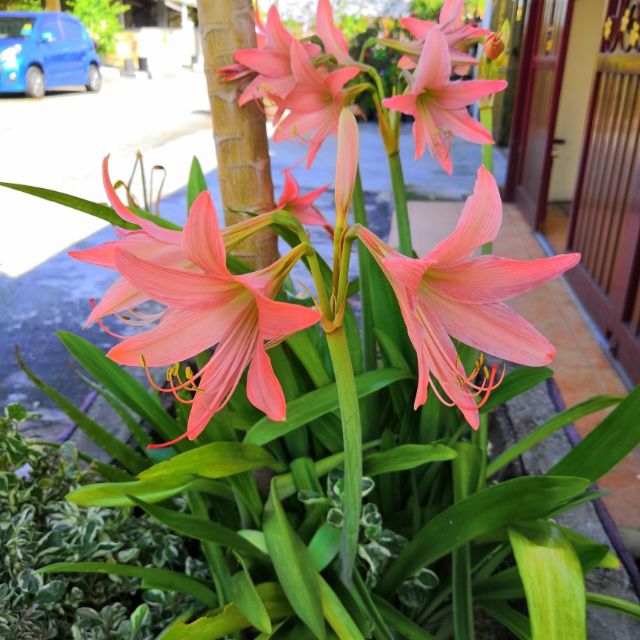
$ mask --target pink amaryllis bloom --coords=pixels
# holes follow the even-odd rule
[[[469,65],[476,64],[477,60],[465,52],[471,45],[482,40],[490,31],[463,21],[464,4],[463,0],[445,0],[439,15],[438,22],[422,20],[413,16],[400,19],[401,24],[418,40],[414,44],[418,47],[424,44],[427,34],[434,29],[441,31],[445,37],[450,50],[451,60],[455,70],[461,74],[466,73]],[[403,68],[415,68],[417,56],[409,54],[401,59],[399,65]]]
[[[344,85],[358,75],[360,69],[355,66],[343,67],[329,73],[316,69],[299,42],[294,39],[291,44],[291,66],[296,83],[295,87],[285,100],[275,100],[278,107],[278,124],[273,138],[276,142],[293,139],[300,139],[310,146],[306,165],[309,169],[322,143],[329,134],[336,135],[340,113],[345,106],[349,105],[360,88],[344,89]]]
[[[158,325],[147,331],[123,340],[109,351],[108,356],[122,365],[139,366],[171,366],[192,357],[215,345],[214,355],[196,375],[171,390],[182,388],[194,392],[187,430],[183,437],[196,438],[215,414],[225,405],[236,388],[244,371],[248,366],[247,393],[250,402],[274,420],[285,420],[286,405],[282,389],[274,373],[266,349],[293,333],[315,324],[320,319],[316,309],[273,300],[285,277],[306,248],[300,245],[269,267],[253,273],[234,275],[227,270],[225,248],[213,202],[205,191],[194,202],[181,239],[184,254],[201,272],[171,267],[144,260],[118,248],[115,253],[116,267],[123,277],[149,298],[164,304],[167,308]]]
[[[326,52],[334,56],[339,64],[344,65],[353,65],[354,61],[349,54],[348,44],[344,35],[339,28],[335,26],[331,4],[329,0],[318,0],[316,19],[316,32],[318,36],[323,42]]]
[[[358,235],[381,267],[394,290],[412,343],[418,355],[419,378],[415,404],[416,409],[426,401],[429,386],[440,400],[450,405],[456,404],[473,429],[479,426],[478,408],[496,385],[494,368],[485,383],[479,385],[474,382],[476,371],[468,375],[461,364],[450,336],[481,351],[512,362],[530,366],[547,365],[555,355],[555,348],[533,326],[503,302],[560,275],[578,263],[580,255],[575,253],[528,261],[522,261],[492,256],[473,257],[473,252],[481,245],[494,240],[500,227],[502,216],[500,196],[494,178],[485,168],[480,168],[473,195],[468,198],[457,226],[453,233],[422,258],[415,259],[399,254],[366,228],[359,228]],[[475,398],[479,395],[485,397],[478,405]]]
[[[414,116],[413,132],[415,141],[415,155],[416,159],[422,156],[427,147],[448,174],[452,174],[452,164],[450,154],[451,136],[456,135],[471,142],[482,143],[492,143],[493,139],[490,133],[468,113],[466,107],[479,98],[502,91],[508,84],[501,80],[479,80],[450,82],[451,65],[448,47],[444,36],[440,31],[433,29],[426,36],[425,44],[413,77],[409,93],[384,99],[382,104],[390,109]]]
[[[238,101],[241,106],[252,100],[268,97],[286,98],[294,87],[296,83],[291,66],[291,44],[294,38],[287,30],[282,23],[277,7],[272,4],[267,15],[266,24],[263,29],[263,44],[257,48],[241,49],[235,52],[235,58],[238,64],[222,68],[219,72],[225,80],[234,80],[253,73],[257,74],[242,92]],[[312,57],[320,53],[320,47],[314,43],[306,43],[300,46],[308,57]]]
[[[181,232],[177,230],[165,229],[131,211],[120,199],[112,185],[109,175],[108,156],[103,159],[102,167],[103,183],[109,201],[120,218],[128,222],[139,226],[141,230],[127,230],[116,228],[118,239],[89,249],[68,252],[71,256],[79,260],[111,269],[116,269],[115,254],[118,249],[123,249],[144,260],[153,260],[167,267],[187,267],[190,262],[184,253],[181,243]],[[129,310],[146,301],[149,297],[125,279],[120,278],[106,291],[101,300],[92,310],[86,325],[99,321],[106,316]],[[143,321],[143,317],[139,315],[138,320]]]
[[[323,193],[326,191],[329,185],[325,185],[301,196],[299,186],[292,174],[290,170],[284,170],[285,181],[283,190],[276,206],[277,210],[284,210],[294,215],[301,224],[308,226],[322,226],[332,237],[333,233],[333,227],[314,205],[314,201]]]

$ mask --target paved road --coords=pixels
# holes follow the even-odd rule
[[[204,75],[186,71],[174,77],[155,80],[121,79],[105,83],[100,94],[90,94],[83,91],[54,92],[40,102],[7,95],[0,96],[0,181],[24,183],[47,187],[92,199],[103,199],[99,168],[102,156],[112,153],[115,173],[120,177],[128,176],[136,150],[151,156],[159,147],[209,128],[210,120]],[[77,214],[62,207],[38,202],[30,197],[0,189],[0,272],[14,277],[24,273],[66,247],[100,228],[100,222]],[[170,170],[169,180],[174,190],[184,183],[185,177]],[[212,144],[208,166],[212,168],[213,148]]]

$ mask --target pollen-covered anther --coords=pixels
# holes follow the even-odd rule
[[[180,364],[176,363],[167,368],[165,375],[169,388],[159,385],[155,382],[147,365],[144,356],[141,354],[141,362],[146,374],[148,380],[153,389],[162,393],[171,393],[177,401],[183,404],[193,404],[194,400],[181,397],[178,392],[182,390],[193,393],[205,391],[202,388],[197,386],[195,382],[196,378],[202,375],[203,369],[195,375],[190,367],[185,367],[185,374],[186,380],[183,381],[180,375]],[[178,380],[178,385],[174,385],[174,379]]]

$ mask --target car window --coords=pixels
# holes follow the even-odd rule
[[[64,39],[60,23],[57,17],[48,17],[43,20],[40,27],[40,36],[44,33],[51,33],[56,41],[61,41]]]
[[[84,40],[84,32],[80,25],[70,20],[62,20],[63,28],[66,40],[73,43],[82,43]]]
[[[0,16],[0,40],[11,38],[20,38],[24,39],[30,35],[33,29],[34,20],[32,18],[12,17]]]

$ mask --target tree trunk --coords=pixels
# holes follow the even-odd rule
[[[232,224],[246,218],[245,214],[236,213],[231,209],[260,212],[274,209],[273,188],[264,113],[256,102],[252,102],[241,108],[237,103],[238,82],[222,83],[216,69],[234,63],[234,52],[240,48],[250,48],[256,46],[253,6],[251,0],[198,0],[198,19],[203,44],[204,64],[212,115],[213,130],[218,164],[218,175],[226,224]],[[273,262],[278,257],[276,235],[268,229],[254,235],[236,249],[234,253],[255,268],[261,268]]]
[[[45,7],[46,11],[61,11],[61,1],[59,0],[45,0]]]

